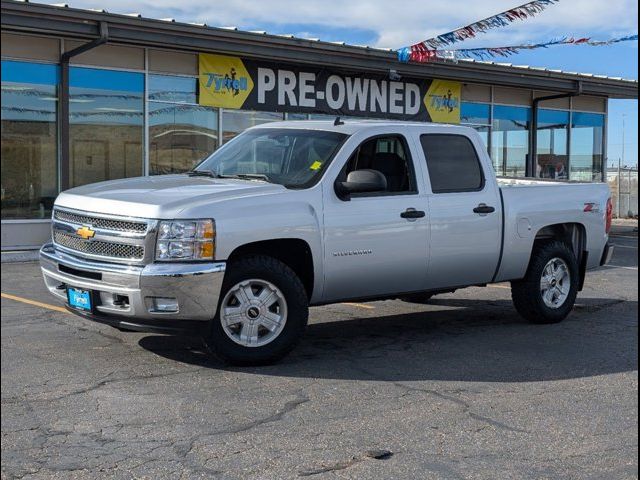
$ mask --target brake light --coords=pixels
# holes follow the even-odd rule
[[[612,200],[610,197],[607,202],[606,213],[606,219],[605,232],[608,234],[610,231],[612,225],[613,211],[613,207]]]

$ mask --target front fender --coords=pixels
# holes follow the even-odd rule
[[[321,297],[324,277],[322,255],[321,223],[322,199],[319,189],[298,190],[289,190],[281,194],[229,200],[211,205],[207,214],[193,212],[185,211],[181,216],[194,218],[209,217],[214,218],[216,225],[216,260],[226,260],[239,247],[256,242],[278,239],[299,239],[305,241],[311,249],[314,269],[314,289],[311,300]]]

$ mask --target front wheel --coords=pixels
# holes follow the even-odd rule
[[[222,290],[219,308],[205,340],[207,344],[214,354],[227,363],[238,365],[262,365],[272,363],[282,358],[294,348],[304,331],[308,318],[308,302],[305,289],[297,275],[285,264],[271,257],[258,255],[239,259],[229,265]]]
[[[532,323],[547,324],[560,322],[571,312],[577,296],[579,272],[578,264],[572,249],[566,244],[557,240],[539,245],[533,253],[525,278],[511,283],[513,303],[519,314]]]

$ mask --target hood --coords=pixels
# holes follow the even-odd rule
[[[91,212],[146,218],[179,218],[181,211],[188,207],[193,208],[200,204],[209,204],[230,199],[285,192],[285,187],[260,181],[233,179],[217,179],[205,177],[191,177],[187,175],[160,175],[107,181],[74,188],[61,193],[56,200],[56,206],[71,208]]]

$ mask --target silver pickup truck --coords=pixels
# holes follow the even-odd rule
[[[558,323],[570,313],[588,270],[606,263],[613,252],[608,242],[612,211],[609,188],[604,184],[497,179],[480,136],[472,128],[437,124],[361,121],[336,121],[278,122],[249,129],[206,158],[193,171],[183,174],[115,180],[75,188],[58,195],[52,217],[52,243],[41,248],[40,259],[45,285],[74,312],[124,330],[200,333],[213,353],[233,364],[262,364],[279,360],[295,346],[307,324],[309,306],[356,300],[397,299],[426,303],[431,296],[465,287],[510,281],[515,309],[532,323]]]

